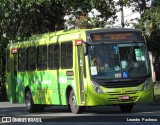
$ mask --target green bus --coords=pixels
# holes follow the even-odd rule
[[[67,106],[74,114],[81,113],[85,110],[85,107],[96,106],[119,106],[122,111],[130,112],[133,108],[134,104],[141,103],[147,103],[153,101],[153,84],[149,58],[146,41],[140,30],[136,29],[117,29],[112,28],[110,29],[77,29],[65,31],[66,30],[32,36],[26,41],[14,43],[10,43],[7,48],[6,55],[6,86],[8,98],[12,103],[25,103],[27,109],[30,113],[39,111],[43,111],[46,106],[59,105]]]

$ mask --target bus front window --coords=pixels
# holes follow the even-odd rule
[[[148,74],[149,72],[149,65],[148,54],[144,43],[126,43],[124,44],[111,44],[95,45],[89,46],[88,50],[90,67],[90,72],[92,77],[100,78],[105,79],[123,78],[140,77]]]

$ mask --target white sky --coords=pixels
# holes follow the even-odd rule
[[[123,7],[124,13],[124,22],[127,22],[131,25],[127,26],[125,24],[125,28],[134,28],[134,25],[132,24],[137,24],[138,23],[137,20],[134,20],[135,18],[140,19],[140,13],[136,12],[132,12],[132,8],[130,7],[131,8],[125,7]],[[113,25],[116,27],[117,25],[117,27],[121,27],[121,12],[117,12],[116,16],[117,15],[118,16],[116,21],[114,22],[117,22]],[[150,2],[147,3],[147,6],[150,6],[151,1],[151,0],[150,1]],[[114,0],[116,2],[120,0]],[[117,8],[121,8],[119,7],[117,6]]]
[[[138,12],[132,12],[132,9],[134,8],[130,7],[131,8],[127,7],[123,7],[124,13],[124,22],[126,22],[130,25],[126,26],[128,25],[125,25],[125,28],[134,28],[134,24],[136,24],[139,22],[135,19],[140,19],[140,13]],[[116,15],[117,15],[117,19],[116,20],[114,25],[113,23],[113,27],[121,27],[121,12],[117,12]],[[92,9],[90,13],[89,14],[88,13],[89,17],[93,17],[93,14],[95,16],[100,14],[96,9]],[[121,8],[119,7],[121,6],[116,6],[117,9]],[[113,20],[111,17],[109,20],[108,18],[108,21]],[[120,0],[114,0],[116,2]],[[149,7],[149,2],[148,5]]]
[[[136,19],[135,21],[135,18],[140,19],[140,13],[136,12],[133,13],[131,8],[126,7],[122,8],[124,9],[124,22],[127,22],[131,25],[127,26],[125,24],[125,28],[133,28],[134,26],[133,25],[134,23],[138,23]],[[116,14],[117,18],[115,22],[115,24],[113,24],[113,27],[121,27],[121,12],[117,12]],[[93,8],[89,14],[88,12],[88,16],[92,18],[94,16],[100,15],[100,11],[99,13],[96,9]],[[107,20],[109,21],[114,20],[111,18],[109,19]],[[119,9],[121,7],[118,6],[115,8]]]
[[[138,12],[132,12],[133,7],[132,9],[132,7],[128,8],[129,7],[123,7],[124,13],[124,20],[125,24],[126,22],[130,25],[126,26],[128,25],[125,25],[125,28],[134,28],[134,24],[137,24],[138,23],[136,19],[140,19],[140,13]],[[117,12],[117,14],[116,12],[117,18],[116,20],[114,25],[113,23],[113,27],[121,27],[121,12]],[[88,12],[88,16],[91,17],[93,17],[93,15],[96,16],[100,15],[100,11],[99,13],[96,9],[93,8],[89,14]],[[72,17],[73,19],[72,15],[68,16],[70,15],[66,15],[64,19],[67,20]],[[152,0],[149,0],[151,1],[147,3],[147,7],[148,5],[149,7]],[[112,21],[113,19],[111,18],[109,19],[108,20],[108,21]],[[119,7],[121,6],[116,6],[117,9],[121,8]],[[69,24],[67,24],[67,27],[71,25]],[[120,0],[114,0],[116,2]]]
[[[137,20],[134,20],[135,18],[140,19],[140,13],[136,12],[133,13],[131,8],[125,7],[123,8],[124,12],[124,22],[128,22],[129,24],[129,26],[126,26],[125,24],[126,29],[128,27],[129,28],[133,28],[133,24],[136,23],[138,23]],[[116,22],[115,26],[121,26],[121,12],[117,12],[116,16],[117,15],[118,16],[115,22]]]

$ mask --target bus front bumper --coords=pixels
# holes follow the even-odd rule
[[[107,89],[103,89],[104,93],[102,94],[94,92],[94,89],[93,91],[89,90],[86,96],[86,105],[89,106],[107,105],[114,105],[127,104],[144,103],[148,103],[153,101],[153,87],[151,86],[146,90],[141,91],[142,86],[138,86],[138,87],[119,88]]]

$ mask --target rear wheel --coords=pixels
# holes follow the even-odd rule
[[[32,95],[30,90],[27,90],[25,98],[26,107],[28,112],[31,113],[33,113],[37,111],[37,108],[35,104],[34,106]]]
[[[77,114],[81,113],[85,110],[85,106],[78,106],[76,100],[75,94],[73,90],[72,90],[70,94],[69,101],[71,111],[75,114]]]
[[[131,112],[133,108],[134,105],[132,104],[122,104],[124,105],[119,105],[120,108],[122,112]]]
[[[68,107],[68,111],[71,112],[70,104],[68,104],[67,107]]]

